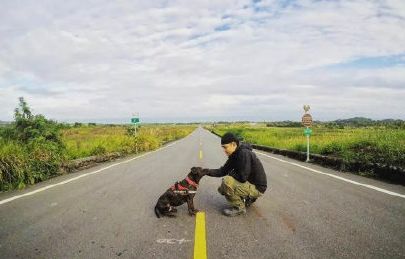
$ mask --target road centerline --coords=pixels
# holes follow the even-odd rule
[[[194,252],[194,259],[205,259],[207,258],[206,247],[206,236],[205,217],[205,213],[203,212],[198,212],[196,215],[195,231]]]

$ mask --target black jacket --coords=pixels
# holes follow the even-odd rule
[[[255,185],[258,191],[264,193],[267,187],[267,180],[265,172],[262,164],[253,151],[250,145],[242,143],[237,148],[228,158],[224,166],[218,169],[209,169],[208,175],[215,177],[221,177],[227,175],[231,176],[237,180],[243,183],[247,181]]]

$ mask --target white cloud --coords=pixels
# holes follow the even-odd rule
[[[405,7],[403,1],[290,1],[262,1],[255,4],[248,1],[191,1],[158,2],[144,1],[96,1],[43,2],[27,1],[23,4],[5,0],[0,11],[0,120],[11,120],[18,96],[24,96],[35,110],[57,120],[125,118],[135,110],[150,118],[204,118],[299,119],[302,104],[310,103],[321,119],[333,119],[361,115],[374,118],[392,117],[405,119],[400,110],[405,110],[404,98],[405,76],[403,63],[398,66],[331,68],[334,64],[349,64],[354,60],[371,57],[405,54]],[[376,105],[382,105],[377,109],[370,109]]]

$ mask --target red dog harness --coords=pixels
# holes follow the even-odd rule
[[[185,180],[187,181],[187,183],[195,187],[196,188],[198,188],[198,184],[196,183],[187,176]]]
[[[191,192],[195,193],[196,192],[192,191],[186,187],[182,186],[181,184],[177,182],[175,185],[171,186],[171,190],[174,191],[181,191],[188,192],[192,193]],[[198,188],[198,184],[196,183],[187,176],[185,179],[189,185],[190,185],[196,188],[196,189]]]

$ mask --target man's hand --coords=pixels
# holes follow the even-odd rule
[[[212,169],[204,168],[202,171],[204,175],[206,175],[212,177],[221,177],[227,175],[223,173],[221,169]]]
[[[205,167],[202,171],[204,175],[209,175],[209,173],[210,169],[206,168]]]

